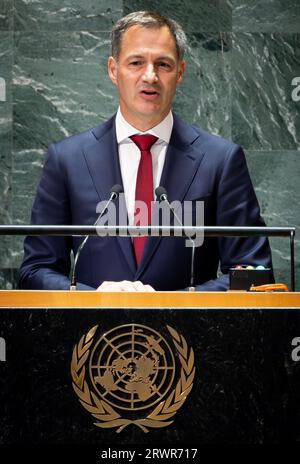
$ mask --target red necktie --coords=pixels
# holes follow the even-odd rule
[[[137,145],[141,152],[141,156],[137,176],[135,198],[136,201],[142,201],[147,207],[147,214],[139,214],[139,218],[136,218],[136,209],[135,212],[135,219],[134,221],[135,225],[151,225],[151,203],[153,200],[153,181],[152,158],[150,150],[152,146],[158,138],[149,134],[147,135],[135,135],[130,137],[135,144]],[[141,260],[147,237],[134,237],[133,242],[137,264],[139,265]]]

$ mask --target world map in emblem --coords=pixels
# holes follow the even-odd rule
[[[125,410],[136,410],[148,408],[163,399],[173,384],[176,369],[174,355],[168,343],[163,336],[151,328],[138,324],[127,324],[115,328],[103,334],[94,347],[89,360],[89,372],[94,387],[101,398],[112,405]]]

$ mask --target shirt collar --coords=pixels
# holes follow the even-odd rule
[[[126,121],[121,112],[119,107],[117,112],[116,119],[116,132],[117,140],[118,144],[122,143],[131,136],[137,134],[144,134],[132,126]],[[159,124],[143,133],[151,134],[157,137],[167,143],[169,143],[173,126],[173,116],[171,110],[168,114]]]

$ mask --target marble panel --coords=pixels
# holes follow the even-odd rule
[[[46,149],[49,144],[94,126],[107,119],[117,108],[114,88],[107,75],[107,58],[109,54],[109,38],[107,33],[73,32],[59,32],[54,35],[50,35],[45,32],[40,32],[33,34],[25,32],[16,34],[16,44],[14,74],[14,149]]]
[[[12,30],[13,26],[13,0],[1,0],[0,5],[0,31],[7,31]]]
[[[24,149],[13,153],[12,189],[13,200],[12,211],[13,224],[19,225],[26,224],[30,224],[30,218],[33,201],[38,184],[44,160],[44,150],[29,150]],[[23,236],[17,236],[12,238],[12,242],[13,252],[10,261],[12,266],[18,268],[21,263],[23,255]]]
[[[44,162],[44,150],[21,150],[13,154],[13,177],[12,181],[13,197],[14,202],[13,203],[12,212],[14,224],[30,224],[30,214],[34,197],[38,184]]]
[[[232,0],[232,27],[234,31],[253,32],[300,32],[300,5],[299,0],[245,0]]]
[[[12,160],[11,156],[12,144],[12,105],[11,82],[13,45],[11,32],[0,32],[0,193],[1,197],[0,212],[0,224],[7,224],[12,222],[11,211],[12,198],[11,195],[11,176]],[[0,267],[9,265],[9,261],[11,249],[10,245],[11,241],[9,236],[0,236]]]
[[[0,269],[0,289],[3,290],[12,290],[17,288],[18,274],[18,267],[17,269],[9,268],[4,268]]]
[[[122,14],[122,0],[111,0],[109,3],[102,0],[88,0],[84,1],[78,0],[51,0],[50,2],[45,0],[14,0],[15,9],[14,20],[14,30],[33,31],[39,30],[46,31],[79,31],[84,30],[93,31],[97,30],[108,31],[116,21]]]
[[[231,35],[226,33],[210,34],[189,34],[189,50],[186,58],[187,64],[186,73],[183,82],[177,91],[177,96],[174,106],[174,111],[178,113],[184,120],[194,125],[200,126],[209,131],[227,137],[231,137],[231,74],[230,70],[231,64]]]
[[[232,23],[232,10],[231,1],[227,0],[220,1],[216,0],[207,1],[205,0],[166,0],[162,2],[158,0],[124,0],[124,15],[133,11],[146,10],[156,10],[165,15],[179,22],[187,32],[204,32],[231,31]]]
[[[270,150],[287,149],[298,150],[300,146],[300,122],[299,101],[294,101],[292,97],[295,90],[292,82],[295,77],[300,76],[300,34],[246,34],[240,33],[233,36],[232,79],[232,129],[233,139],[246,148]]]

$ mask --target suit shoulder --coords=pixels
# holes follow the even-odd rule
[[[175,125],[176,129],[177,139],[185,144],[192,145],[194,149],[198,149],[203,152],[210,151],[208,152],[228,153],[238,148],[238,145],[233,142],[218,135],[212,134],[200,127],[193,125],[191,125],[183,121],[175,115],[174,116]]]
[[[214,150],[219,151],[225,152],[227,153],[236,149],[240,147],[237,144],[230,140],[218,135],[210,133],[203,129],[198,127],[192,126],[197,133],[199,137],[194,142],[198,144],[208,148],[214,148]]]
[[[72,135],[52,144],[51,145],[58,154],[62,154],[66,157],[69,153],[72,156],[79,152],[81,153],[83,149],[100,138],[110,128],[113,123],[114,118],[111,119],[95,127],[89,129],[80,133]]]

